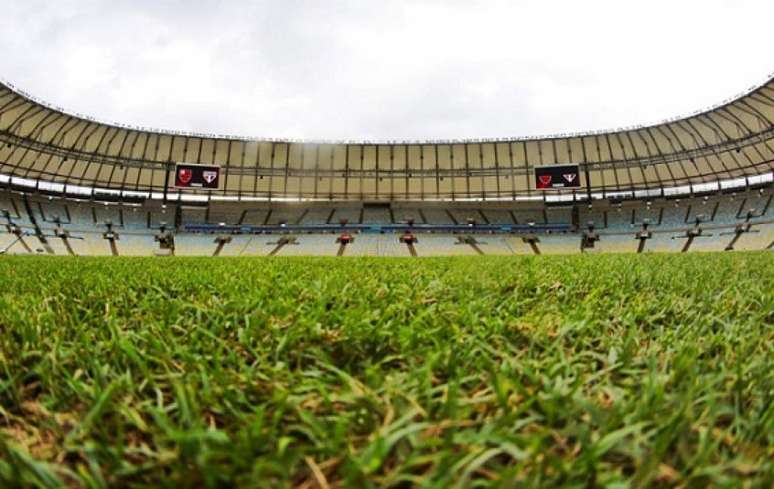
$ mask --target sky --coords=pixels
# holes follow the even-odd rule
[[[102,120],[153,128],[256,137],[349,140],[412,140],[534,136],[652,123],[714,105],[764,81],[774,70],[770,30],[774,9],[772,0],[388,0],[266,0],[4,0],[0,20],[0,78],[49,103]]]

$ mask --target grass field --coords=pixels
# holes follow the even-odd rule
[[[205,259],[3,257],[0,266],[0,488],[21,485],[199,487],[463,486],[669,487],[720,486],[772,487],[774,472],[774,254],[719,254],[430,259]]]

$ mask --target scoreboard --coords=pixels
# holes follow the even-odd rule
[[[565,188],[578,188],[581,186],[579,165],[574,164],[572,165],[556,165],[535,167],[535,184],[537,189],[541,190],[545,190]]]
[[[177,163],[175,169],[175,176],[174,187],[179,188],[189,188],[218,189],[220,177],[220,166],[183,163]]]

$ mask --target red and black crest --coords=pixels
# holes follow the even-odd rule
[[[191,181],[193,174],[191,170],[186,168],[180,168],[178,172],[178,181],[183,184],[187,184]]]

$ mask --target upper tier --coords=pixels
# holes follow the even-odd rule
[[[609,195],[624,192],[699,185],[731,179],[764,175],[774,170],[774,78],[742,95],[705,111],[653,125],[607,131],[528,138],[480,140],[375,142],[364,141],[326,142],[255,139],[154,130],[106,123],[58,109],[35,99],[8,84],[0,84],[0,177],[50,190],[91,192],[93,188],[147,193],[154,196],[171,194],[171,170],[176,162],[222,165],[222,188],[215,192],[187,190],[189,194],[280,199],[366,200],[512,199],[533,198],[543,194],[534,189],[532,173],[535,166],[569,163],[581,164],[584,187],[575,193]]]

